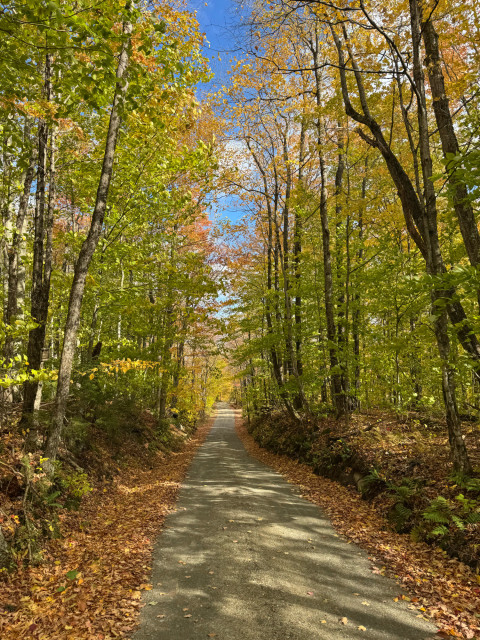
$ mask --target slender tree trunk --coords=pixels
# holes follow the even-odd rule
[[[334,297],[332,266],[331,239],[328,212],[326,181],[327,180],[323,147],[323,124],[320,116],[316,122],[317,130],[317,141],[320,171],[321,186],[320,201],[320,215],[322,234],[325,310],[327,335],[330,366],[332,398],[338,419],[344,414],[344,398],[337,349],[337,340],[335,320]],[[318,55],[318,34],[316,34],[316,42],[311,44],[315,70],[315,93],[317,108],[321,109],[321,84]]]
[[[338,155],[337,162],[337,168],[335,176],[335,220],[336,240],[335,244],[336,256],[337,310],[336,316],[337,318],[336,337],[338,346],[337,355],[339,373],[338,373],[341,392],[337,397],[337,415],[343,415],[347,410],[347,396],[348,386],[346,377],[347,373],[345,363],[346,341],[346,315],[345,308],[346,302],[345,298],[346,284],[343,274],[343,262],[342,229],[344,225],[341,219],[343,208],[341,197],[343,191],[344,171],[345,173],[344,144],[341,123],[338,121],[337,126],[338,131],[337,144]]]
[[[126,75],[129,59],[129,54],[132,25],[124,22],[123,30],[127,37],[122,47],[116,74],[117,82],[111,112],[102,167],[91,224],[87,237],[83,243],[75,266],[64,333],[63,347],[60,362],[56,396],[52,422],[45,449],[45,455],[48,459],[45,468],[48,475],[52,476],[54,468],[53,464],[56,459],[61,440],[70,384],[70,379],[74,360],[76,341],[87,273],[101,233],[112,175],[115,152],[121,121],[121,111],[128,86]],[[131,7],[129,2],[127,8]]]
[[[293,323],[292,303],[290,269],[290,249],[289,234],[290,210],[292,186],[292,173],[291,164],[288,151],[288,131],[285,131],[284,138],[283,157],[286,169],[286,185],[285,202],[283,212],[283,275],[285,312],[284,317],[284,328],[287,369],[289,375],[294,377],[296,382],[297,388],[292,400],[295,410],[302,410],[305,406],[306,401],[303,393],[303,389],[297,366],[296,353],[294,346]]]
[[[265,191],[264,193],[268,218],[267,267],[267,291],[265,307],[266,311],[267,331],[271,338],[271,345],[270,352],[274,377],[278,387],[279,394],[288,413],[294,420],[298,420],[299,416],[289,397],[284,384],[284,376],[282,376],[282,358],[274,341],[277,332],[281,330],[282,324],[279,301],[280,288],[279,281],[279,259],[281,247],[279,228],[276,218],[278,207],[278,183],[271,200],[270,197],[266,173],[258,157],[252,148],[249,138],[245,141],[255,163],[262,176]],[[275,178],[278,178],[275,171]],[[275,327],[273,321],[275,317]]]
[[[158,417],[160,424],[166,417],[167,403],[171,372],[171,364],[172,356],[171,351],[174,341],[174,299],[173,301],[174,289],[173,276],[175,269],[175,248],[172,243],[170,251],[170,266],[169,273],[166,284],[166,303],[163,338],[163,346],[161,358],[162,373],[160,383],[158,399]],[[174,227],[175,234],[177,230],[177,224]]]
[[[358,285],[354,297],[354,308],[352,316],[352,325],[354,356],[354,379],[355,397],[358,399],[361,384],[360,369],[360,317],[361,297]],[[366,197],[368,162],[368,156],[365,156],[364,175],[362,180],[361,195],[361,202],[358,221],[358,239],[359,245],[357,253],[357,262],[359,268],[362,262],[364,249],[363,246],[363,219]]]
[[[293,259],[294,265],[295,297],[294,305],[295,325],[295,352],[296,374],[299,387],[299,397],[297,409],[303,405],[308,409],[308,404],[305,394],[302,379],[303,370],[302,351],[302,298],[301,294],[302,274],[302,266],[301,262],[302,246],[303,224],[302,215],[298,203],[294,211],[294,255]],[[299,156],[298,183],[298,189],[299,193],[297,199],[302,196],[303,188],[303,167],[305,160],[305,151],[306,127],[304,118],[302,118],[300,135]]]
[[[24,266],[20,264],[22,255],[23,235],[30,193],[35,173],[37,151],[34,146],[31,153],[29,165],[25,173],[23,189],[20,197],[15,226],[13,230],[11,245],[8,249],[8,285],[7,302],[5,312],[5,324],[11,325],[14,320],[18,318],[19,312],[23,314],[23,299],[20,295],[21,288],[22,272],[24,275]],[[11,366],[16,346],[15,341],[10,334],[5,337],[4,354],[6,360],[7,366]],[[13,393],[13,388],[10,388],[11,393],[10,400],[14,400]],[[22,306],[19,308],[19,301]]]
[[[27,349],[28,371],[37,371],[41,369],[43,347],[44,349],[49,304],[52,263],[52,251],[53,211],[55,196],[55,136],[53,128],[48,126],[47,122],[41,121],[38,128],[38,160],[36,201],[34,221],[34,245],[32,275],[31,306],[31,316],[38,325],[30,331]],[[21,425],[32,429],[29,440],[29,446],[36,447],[35,439],[33,417],[38,400],[39,386],[38,381],[29,381],[24,383],[24,398]],[[47,53],[45,59],[45,88],[44,93],[47,100],[52,98],[51,68],[52,60],[51,54]],[[50,139],[49,188],[49,197],[47,202],[46,193],[48,154],[48,145]]]
[[[93,356],[95,341],[98,318],[99,308],[98,300],[95,299],[93,312],[92,313],[91,328],[90,328],[88,344],[87,349],[87,361],[91,361]]]
[[[181,326],[181,336],[177,346],[176,359],[172,379],[172,395],[171,404],[172,408],[176,407],[178,402],[178,386],[179,388],[181,370],[184,365],[185,337],[184,336],[187,329],[187,322],[190,309],[190,300],[187,298],[185,305],[184,315]]]

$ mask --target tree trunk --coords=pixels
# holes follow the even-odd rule
[[[287,411],[294,420],[298,420],[299,416],[289,397],[284,385],[284,380],[282,374],[282,364],[281,357],[274,342],[275,333],[282,325],[279,304],[279,263],[280,241],[278,225],[276,220],[278,203],[278,190],[277,188],[271,200],[268,188],[266,173],[258,157],[252,148],[248,138],[246,144],[258,169],[261,173],[265,191],[264,193],[268,218],[267,263],[267,291],[265,305],[265,311],[267,326],[267,332],[271,337],[271,343],[270,352],[273,372],[280,396]],[[276,328],[273,321],[274,316]]]
[[[7,302],[5,312],[5,324],[11,325],[14,320],[18,318],[19,310],[19,306],[20,281],[24,272],[24,267],[20,264],[26,215],[31,188],[35,174],[37,151],[34,146],[31,153],[29,165],[25,173],[23,190],[20,197],[15,226],[13,230],[11,245],[8,249],[8,285]],[[5,337],[4,354],[7,366],[13,366],[12,360],[15,353],[16,344],[10,334]],[[13,401],[13,388],[10,388],[10,400]],[[23,297],[20,301],[23,305]]]
[[[420,61],[420,35],[419,18],[416,9],[416,0],[410,0],[415,85],[417,102],[417,112],[419,131],[419,145],[425,195],[425,205],[420,201],[409,177],[386,141],[381,128],[370,112],[361,74],[349,45],[345,27],[343,31],[359,94],[362,113],[358,112],[351,104],[345,70],[346,66],[343,50],[338,36],[332,27],[332,33],[339,56],[339,67],[342,92],[346,113],[356,121],[368,127],[374,138],[370,138],[361,130],[357,131],[366,142],[380,151],[398,191],[408,231],[425,259],[427,272],[436,276],[442,276],[445,272],[439,244],[436,214],[436,197],[431,179],[432,171],[422,72]],[[459,424],[456,408],[453,374],[449,369],[447,356],[449,349],[449,340],[446,328],[440,318],[443,312],[440,305],[444,305],[462,344],[478,367],[480,353],[477,340],[466,321],[466,316],[460,301],[453,300],[454,292],[437,285],[431,294],[436,317],[435,331],[439,353],[442,363],[442,383],[450,438],[452,459],[456,468],[466,470],[471,467],[462,437],[458,438]]]
[[[346,335],[346,315],[345,308],[346,302],[345,297],[346,283],[342,273],[343,266],[342,253],[342,227],[344,226],[340,218],[343,208],[340,197],[343,191],[343,184],[345,168],[343,136],[341,132],[341,123],[337,122],[338,133],[337,144],[338,155],[337,158],[337,168],[335,176],[335,226],[336,236],[335,240],[336,260],[337,304],[336,314],[337,320],[336,332],[339,385],[342,392],[337,397],[336,407],[338,418],[347,412],[347,394],[348,390],[347,375],[345,360],[347,336]],[[345,233],[348,234],[348,228]]]
[[[70,293],[58,379],[53,417],[44,453],[48,460],[44,468],[49,476],[53,475],[54,466],[61,440],[70,384],[70,380],[74,359],[76,342],[86,278],[91,260],[100,238],[112,175],[115,152],[121,121],[121,111],[128,85],[126,73],[128,67],[132,25],[124,22],[123,31],[127,37],[122,47],[116,74],[117,80],[110,118],[102,167],[91,224],[87,237],[83,243],[75,266],[73,280]],[[131,6],[128,2],[127,9]]]
[[[334,297],[330,231],[328,213],[326,185],[326,173],[323,149],[323,124],[320,115],[316,122],[318,139],[317,141],[321,182],[320,205],[320,216],[322,232],[323,261],[324,271],[324,290],[326,323],[330,368],[332,397],[338,419],[344,414],[345,406],[337,349],[337,340],[335,320]],[[311,44],[315,70],[315,93],[317,108],[321,109],[321,81],[319,72],[318,49],[318,35],[316,34],[316,42]]]
[[[460,151],[447,96],[442,68],[437,34],[430,14],[426,20],[422,21],[421,28],[426,55],[425,63],[428,75],[432,98],[432,102],[437,126],[446,163],[446,171],[449,177],[454,207],[467,254],[473,266],[478,266],[480,259],[480,237],[472,205],[468,197],[468,189],[459,172],[455,160],[448,160],[448,155],[458,156]],[[422,15],[422,10],[418,0],[416,0],[416,12],[420,19]]]
[[[354,355],[354,382],[355,396],[358,400],[361,385],[360,370],[360,324],[361,316],[360,312],[361,298],[358,286],[354,298],[354,308],[352,316],[352,327]],[[366,199],[367,176],[368,166],[368,156],[365,156],[364,175],[362,180],[361,195],[361,203],[358,222],[358,235],[359,247],[356,255],[357,259],[358,267],[360,267],[363,257],[363,217]]]
[[[53,210],[55,194],[55,139],[53,131],[45,121],[41,121],[38,128],[38,159],[36,201],[34,220],[34,245],[32,275],[31,306],[31,316],[38,325],[30,331],[27,349],[28,371],[37,371],[41,369],[43,347],[44,349],[50,294],[50,289],[52,262],[52,244]],[[39,386],[37,381],[27,381],[24,385],[24,396],[22,416],[20,424],[24,427],[34,429],[33,419]],[[51,54],[47,52],[45,60],[45,86],[44,93],[47,100],[52,99],[51,67],[52,59]],[[46,191],[49,137],[51,142],[49,180],[49,193],[48,204],[46,200]],[[31,445],[35,447],[33,437]]]
[[[419,133],[419,147],[422,170],[425,199],[425,235],[427,247],[427,269],[432,275],[441,276],[445,271],[440,250],[438,234],[436,196],[432,179],[433,171],[430,149],[424,78],[420,57],[421,49],[421,28],[417,0],[410,0],[411,30],[412,34],[414,79],[417,87],[417,110]],[[439,352],[442,363],[442,385],[452,459],[455,468],[465,473],[471,473],[471,466],[464,441],[461,434],[461,428],[456,399],[454,370],[450,363],[450,343],[447,328],[446,314],[443,308],[443,287],[438,287],[432,291],[432,315],[436,315],[435,324],[435,333]],[[440,298],[441,304],[440,308],[437,303]]]
[[[2,530],[0,525],[0,569],[6,567],[11,557],[9,551],[9,547],[5,538]]]

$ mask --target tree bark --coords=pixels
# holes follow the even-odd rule
[[[7,302],[5,312],[5,324],[10,325],[18,317],[19,311],[19,302],[20,280],[24,272],[23,265],[18,264],[20,259],[23,240],[23,235],[28,204],[31,188],[35,174],[37,151],[34,145],[31,152],[29,165],[25,173],[23,189],[20,197],[14,229],[10,246],[8,248],[8,273]],[[15,341],[10,334],[5,337],[4,354],[6,361],[6,367],[11,365],[15,350]],[[13,401],[13,389],[9,389],[10,393],[9,401]]]
[[[480,237],[472,205],[468,197],[467,187],[458,171],[458,167],[455,161],[447,156],[458,156],[460,150],[449,105],[442,68],[439,46],[439,40],[431,16],[421,22],[421,32],[426,54],[425,62],[432,96],[432,103],[443,152],[446,162],[446,169],[451,187],[454,207],[467,254],[473,266],[478,266],[480,259]],[[416,11],[420,20],[422,17],[422,11],[420,3],[416,0]]]
[[[131,23],[127,22],[123,26],[123,32],[127,36],[122,47],[116,74],[117,79],[114,97],[111,111],[102,167],[91,224],[87,237],[83,243],[75,266],[69,301],[61,356],[53,417],[45,448],[45,455],[48,459],[44,467],[49,476],[53,476],[54,466],[61,440],[70,384],[70,379],[74,360],[76,341],[87,273],[101,233],[112,175],[114,158],[121,121],[121,112],[128,86],[126,75],[128,67],[132,27]]]
[[[354,306],[352,322],[353,343],[354,353],[354,381],[355,397],[358,399],[361,384],[360,373],[360,321],[361,315],[360,311],[361,305],[361,298],[358,286],[354,296]],[[364,231],[363,226],[364,211],[366,198],[368,163],[368,156],[365,156],[364,175],[362,180],[361,195],[361,202],[358,221],[358,237],[359,245],[356,257],[359,266],[363,259],[364,248],[363,247],[363,235]]]
[[[422,69],[420,63],[420,24],[415,0],[410,0],[414,74],[417,103],[417,114],[419,130],[419,144],[425,199],[423,206],[408,176],[383,136],[382,129],[370,112],[361,74],[349,45],[345,27],[343,32],[350,58],[359,95],[362,113],[355,109],[350,100],[345,70],[346,66],[342,45],[338,36],[332,27],[332,33],[338,52],[341,87],[346,113],[356,121],[368,127],[374,138],[370,138],[361,130],[357,131],[366,142],[380,151],[398,191],[408,231],[424,257],[427,272],[441,278],[445,272],[438,236],[435,190],[431,180],[432,168]],[[436,319],[434,328],[440,357],[442,362],[442,384],[450,439],[452,460],[456,468],[468,472],[471,467],[461,432],[456,405],[453,372],[448,368],[449,340],[441,306],[445,306],[462,344],[478,367],[480,353],[476,337],[468,326],[467,318],[460,302],[454,299],[454,291],[437,284],[432,292],[432,306]]]
[[[262,177],[268,220],[267,263],[267,290],[265,302],[265,311],[267,326],[267,332],[270,337],[270,354],[273,372],[280,397],[288,413],[294,420],[298,420],[299,416],[286,391],[283,378],[281,357],[274,342],[276,333],[273,318],[275,317],[277,331],[281,326],[281,316],[278,302],[279,294],[279,260],[280,242],[278,226],[276,219],[278,207],[278,190],[277,186],[271,200],[270,196],[266,173],[259,158],[253,149],[248,138],[246,144]]]
[[[27,347],[28,371],[37,371],[41,369],[43,347],[44,349],[49,304],[52,263],[52,244],[53,210],[55,194],[55,138],[53,129],[43,119],[39,124],[38,131],[38,159],[36,201],[34,220],[34,241],[31,300],[31,316],[38,325],[29,332],[29,338]],[[32,380],[24,383],[24,395],[22,415],[20,424],[24,427],[34,429],[33,419],[39,386],[38,381]],[[45,59],[44,79],[45,84],[44,93],[46,100],[51,100],[52,96],[52,55],[47,53]],[[46,191],[49,137],[51,142],[49,180],[49,196],[47,204]],[[32,441],[32,447],[36,444]]]
[[[436,198],[432,177],[433,171],[429,140],[428,119],[426,105],[424,76],[420,58],[421,46],[421,29],[420,16],[417,0],[410,0],[410,7],[413,53],[413,74],[417,89],[417,109],[419,133],[419,146],[425,197],[425,236],[427,240],[427,270],[433,275],[442,276],[445,271],[441,254],[438,233]],[[437,286],[432,293],[432,315],[436,315],[435,324],[435,333],[439,352],[442,364],[442,385],[452,459],[455,468],[467,474],[471,473],[472,469],[462,435],[456,400],[454,368],[450,365],[450,341],[448,336],[446,314],[442,307],[437,304],[438,299],[444,295],[443,288]]]
[[[321,187],[320,200],[320,215],[322,234],[325,310],[329,357],[330,363],[331,391],[338,419],[344,414],[345,406],[338,355],[335,316],[333,278],[332,269],[331,238],[329,222],[326,183],[326,172],[323,148],[323,124],[319,113],[316,124],[317,128],[317,142],[320,170]],[[317,107],[321,109],[321,81],[319,72],[318,49],[318,36],[316,33],[316,43],[310,42],[315,70],[315,95]]]

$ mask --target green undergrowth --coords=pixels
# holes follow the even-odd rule
[[[450,555],[459,559],[478,571],[480,567],[480,470],[475,466],[474,478],[453,472],[448,459],[448,449],[444,427],[441,422],[412,415],[400,418],[394,414],[383,412],[355,415],[347,423],[328,418],[297,423],[281,412],[261,415],[250,422],[249,431],[259,445],[275,453],[285,455],[310,466],[316,473],[350,486],[361,493],[385,519],[385,526],[412,537],[416,541],[423,541],[440,546]],[[470,437],[478,438],[477,428],[471,427]],[[474,456],[478,453],[473,446]]]

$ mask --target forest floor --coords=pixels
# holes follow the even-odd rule
[[[174,506],[180,484],[192,459],[211,427],[212,421],[208,420],[196,430],[192,438],[186,441],[179,451],[165,454],[160,451],[151,452],[142,446],[129,444],[124,449],[131,449],[128,461],[119,462],[104,450],[97,452],[107,467],[109,480],[96,483],[92,492],[84,498],[78,511],[61,511],[59,516],[61,536],[46,543],[41,564],[24,568],[21,559],[17,570],[3,575],[0,585],[0,639],[5,640],[105,640],[129,637],[136,623],[142,591],[153,588],[148,581],[154,539],[161,529],[165,516]]]
[[[249,453],[282,474],[288,481],[300,486],[304,497],[322,508],[331,520],[336,530],[349,541],[356,543],[368,551],[373,573],[394,577],[408,593],[404,598],[412,609],[418,609],[440,626],[439,637],[480,638],[480,615],[478,605],[480,597],[480,578],[469,566],[450,557],[441,549],[422,542],[414,542],[409,536],[396,533],[388,526],[384,516],[385,506],[380,498],[371,502],[364,500],[355,488],[346,486],[316,474],[310,464],[302,464],[288,456],[271,452],[260,446],[248,432],[243,420],[237,415],[237,431]],[[365,452],[366,458],[379,464],[382,459],[389,458],[382,469],[398,479],[407,471],[414,474],[421,468],[423,473],[431,473],[429,490],[435,495],[439,485],[453,492],[455,483],[447,480],[448,473],[447,450],[444,441],[445,435],[440,424],[425,447],[416,447],[416,434],[420,425],[419,421],[403,425],[403,436],[398,433],[398,419],[385,412],[376,412],[368,416],[358,416],[347,426],[361,439],[360,427],[372,421],[378,425],[382,424],[386,439],[391,435],[388,445],[375,435],[366,437],[373,443]],[[346,431],[332,420],[328,428]],[[432,443],[441,439],[441,455]],[[284,434],[288,428],[284,424],[281,429]],[[427,468],[421,467],[423,458]],[[272,422],[278,423],[278,415]]]

